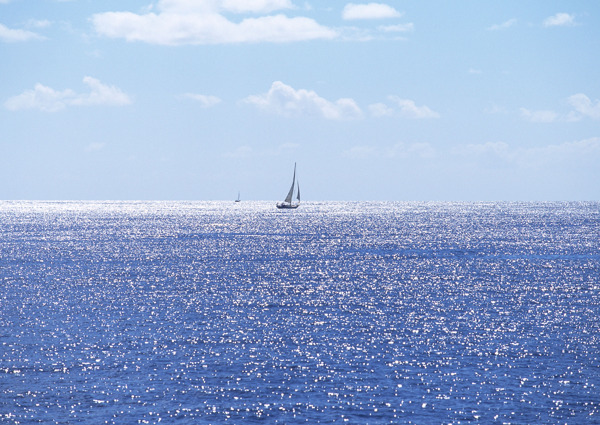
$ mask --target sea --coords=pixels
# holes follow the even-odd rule
[[[15,424],[492,424],[600,424],[600,202],[483,202],[305,202],[297,210],[277,210],[274,202],[49,202],[1,201],[0,206],[0,423]]]

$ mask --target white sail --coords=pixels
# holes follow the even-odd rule
[[[293,195],[295,183],[296,168],[296,164],[295,163],[294,170],[293,179],[292,184],[288,193],[284,201],[286,203],[291,203]]]
[[[292,182],[291,186],[287,195],[284,201],[276,204],[276,207],[280,209],[293,209],[297,208],[300,204],[300,196],[299,183],[296,182],[296,162],[294,165],[294,170]],[[293,205],[292,201],[294,194],[294,189],[297,189],[296,197],[298,202]]]

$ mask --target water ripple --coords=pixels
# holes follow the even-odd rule
[[[177,202],[0,202],[0,422],[17,423],[318,423],[597,423],[600,412],[600,204],[592,203],[308,203],[293,212],[276,211],[271,203]]]

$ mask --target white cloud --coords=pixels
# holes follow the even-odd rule
[[[10,110],[35,109],[39,109],[46,112],[53,112],[64,108],[70,100],[76,97],[76,93],[71,90],[57,91],[51,88],[38,83],[33,90],[29,90],[19,95],[9,98],[4,104],[6,108]]]
[[[9,42],[19,42],[33,40],[38,40],[43,39],[43,37],[33,32],[24,30],[16,29],[11,29],[7,27],[0,23],[0,41]]]
[[[375,104],[369,105],[369,109],[372,115],[376,117],[390,116],[394,116],[395,110],[387,105],[383,103],[377,103]]]
[[[402,14],[392,7],[386,4],[379,3],[357,4],[349,3],[344,8],[342,14],[343,19],[348,20],[373,19],[396,18],[402,16]]]
[[[392,107],[382,103],[378,103],[370,105],[369,108],[373,116],[377,117],[398,115],[405,118],[414,119],[439,118],[439,114],[426,106],[417,106],[413,100],[401,98],[397,96],[391,96],[387,97],[396,105]]]
[[[196,101],[204,108],[209,108],[216,105],[221,102],[221,99],[215,96],[189,93],[187,93],[182,96],[184,97]]]
[[[378,30],[385,32],[410,32],[414,31],[414,24],[412,23],[407,23],[405,24],[401,24],[384,26],[380,26]]]
[[[559,114],[553,111],[547,110],[539,110],[535,111],[529,110],[525,108],[520,108],[521,117],[528,121],[538,123],[549,123],[557,121],[559,117]]]
[[[166,45],[277,42],[277,43],[319,39],[330,39],[338,36],[337,32],[321,25],[311,19],[304,17],[289,18],[282,14],[246,18],[235,22],[226,18],[222,12],[241,13],[266,13],[276,10],[293,7],[288,0],[217,0],[205,1],[181,0],[162,0],[157,5],[158,13],[137,14],[130,12],[109,12],[97,14],[92,17],[92,22],[96,31],[100,34],[112,38],[121,38],[131,41],[139,41],[155,44]]]
[[[505,29],[509,28],[513,26],[517,23],[517,19],[512,18],[500,24],[495,24],[487,28],[488,30],[492,31],[496,31]]]
[[[488,142],[481,144],[471,144],[459,146],[454,148],[453,153],[465,156],[474,155],[484,155],[491,154],[499,157],[506,158],[511,156],[510,150],[511,151],[510,147],[507,143],[503,142]]]
[[[557,13],[557,14],[547,18],[544,20],[543,24],[545,27],[562,26],[571,26],[575,25],[575,17],[567,13]]]
[[[200,1],[196,0],[160,0],[157,5],[157,9],[166,13],[217,13],[221,12],[244,13],[268,13],[277,10],[294,8],[290,0],[204,0]]]
[[[118,88],[114,86],[103,85],[99,80],[92,77],[87,76],[82,80],[92,90],[88,93],[78,95],[72,100],[71,104],[76,105],[88,106],[89,105],[123,105],[130,104],[131,102],[130,98]]]
[[[417,106],[414,101],[407,99],[402,99],[396,96],[391,96],[390,99],[396,103],[400,108],[400,115],[407,118],[417,119],[432,118],[438,118],[439,114],[426,106]]]
[[[290,0],[223,0],[222,5],[223,9],[229,11],[237,13],[253,12],[254,13],[267,13],[276,10],[287,9],[294,8]]]
[[[37,109],[47,112],[53,112],[61,110],[68,106],[114,105],[115,106],[125,105],[131,103],[130,98],[117,87],[105,85],[95,78],[90,77],[86,77],[82,80],[91,90],[86,93],[77,93],[70,89],[58,91],[40,84],[36,84],[33,90],[28,90],[19,95],[9,98],[4,104],[5,108],[13,111],[27,109]]]
[[[586,117],[595,120],[600,120],[600,100],[592,101],[589,97],[582,93],[578,93],[569,97],[566,102],[575,109],[567,113],[560,114],[551,110],[531,110],[524,108],[520,108],[520,114],[522,118],[530,122],[543,123],[550,123],[558,121],[569,122],[579,121]]]
[[[334,120],[359,118],[363,114],[354,100],[346,98],[339,99],[334,102],[329,101],[321,97],[313,91],[302,89],[297,90],[279,81],[275,81],[272,85],[269,91],[265,94],[249,96],[242,101],[245,103],[251,104],[263,110],[285,116],[319,116],[328,119]]]
[[[574,106],[576,112],[582,116],[589,117],[596,120],[600,120],[600,100],[593,102],[584,94],[580,93],[569,97],[567,101],[573,108]]]
[[[537,147],[514,147],[504,142],[489,142],[482,144],[470,144],[457,147],[452,150],[453,153],[461,156],[484,157],[495,157],[516,165],[525,167],[538,166],[552,162],[554,163],[585,158],[590,158],[596,156],[600,157],[600,136],[582,140],[549,145]]]
[[[560,145],[556,145],[558,150],[562,150],[564,152],[574,153],[591,154],[600,154],[600,137],[595,137],[593,138],[585,139],[580,141],[568,142]]]
[[[564,157],[600,155],[600,138],[598,137],[578,141],[566,142],[561,144],[549,145],[545,147],[529,149],[530,153],[534,155],[538,153],[544,154],[548,159],[559,160]]]

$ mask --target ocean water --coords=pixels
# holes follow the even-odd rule
[[[510,423],[600,423],[600,203],[306,203],[294,211],[279,211],[269,202],[0,202],[0,423],[121,424],[151,423],[252,424],[347,423],[351,424]]]

